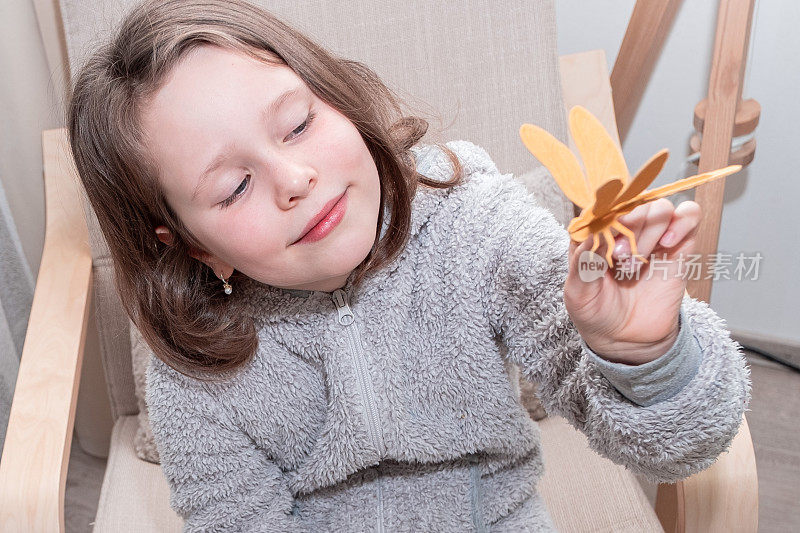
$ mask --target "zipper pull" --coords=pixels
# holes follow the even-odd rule
[[[347,302],[345,290],[340,289],[336,289],[331,297],[337,307],[340,324],[349,325],[354,322],[354,316]]]

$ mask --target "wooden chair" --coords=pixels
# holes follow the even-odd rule
[[[63,531],[65,485],[87,335],[97,325],[108,391],[83,389],[82,393],[111,403],[114,424],[112,432],[102,427],[83,439],[90,444],[109,442],[108,461],[95,530],[101,531],[180,531],[181,521],[168,506],[168,487],[159,466],[137,459],[132,444],[137,409],[133,394],[127,324],[114,293],[110,270],[88,207],[84,204],[63,129],[43,132],[47,221],[45,245],[0,466],[0,531]],[[731,447],[711,468],[676,484],[659,487],[654,509],[642,484],[630,472],[593,452],[582,435],[559,417],[548,417],[540,422],[547,470],[540,487],[557,527],[563,531],[607,530],[612,531],[755,531],[757,504],[754,455],[746,418]],[[492,22],[524,38],[525,23],[538,23],[537,46],[545,48],[534,76],[547,106],[562,111],[545,117],[510,114],[514,124],[490,124],[476,102],[465,102],[474,115],[455,127],[448,137],[471,139],[498,157],[499,168],[521,173],[519,165],[535,165],[516,137],[521,121],[537,121],[566,140],[566,114],[563,107],[581,103],[603,120],[610,132],[616,133],[608,74],[601,51],[565,56],[559,61],[555,53],[555,23],[552,3],[511,2],[511,12]],[[274,2],[275,11],[291,20],[311,4]],[[476,0],[469,2],[472,13],[484,13],[495,8],[493,3]],[[94,4],[82,12],[71,12],[73,4],[62,8],[67,26],[71,17],[89,16]],[[556,212],[571,207],[566,199],[547,206]],[[74,51],[80,48],[67,28],[67,41]],[[521,83],[531,82],[531,73],[520,68]],[[518,142],[518,151],[496,145]],[[365,1],[361,11],[378,9]],[[479,39],[492,39],[492,27]],[[378,72],[391,82],[392,73]],[[320,39],[334,49],[338,44]],[[523,11],[529,19],[519,23]],[[435,95],[423,98],[435,102]]]

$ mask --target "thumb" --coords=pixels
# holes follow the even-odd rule
[[[569,255],[571,260],[577,248],[586,242],[585,240],[582,244],[582,242],[578,242],[570,238],[569,247]]]
[[[570,238],[569,247],[569,276],[578,276],[579,258],[582,253],[590,248],[589,244],[591,239],[581,242],[577,242]]]
[[[577,275],[578,265],[578,258],[581,252],[578,252],[578,248],[584,243],[577,242],[571,239],[570,240],[569,244],[568,259],[568,279],[575,277]]]
[[[595,297],[600,289],[608,266],[602,256],[596,256],[590,264],[584,260],[581,265],[581,255],[585,252],[590,250],[592,245],[592,238],[579,243],[571,239],[569,247],[569,270],[566,283],[567,288],[565,291],[576,304],[588,301]],[[584,272],[579,271],[584,266]]]

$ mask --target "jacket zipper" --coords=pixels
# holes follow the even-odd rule
[[[378,476],[376,480],[377,485],[378,489],[378,520],[377,524],[379,533],[384,533],[383,516],[384,513],[383,508],[383,489],[382,484],[383,480],[380,476],[380,472],[378,472]]]
[[[483,516],[481,507],[482,503],[481,480],[481,474],[479,469],[479,465],[476,461],[470,468],[471,483],[470,490],[472,514],[473,523],[476,533],[486,533],[487,529],[485,524],[483,522]]]
[[[382,454],[384,445],[377,412],[375,407],[377,403],[375,397],[371,379],[368,372],[358,329],[354,323],[356,318],[348,304],[346,291],[337,288],[332,294],[332,298],[337,308],[339,323],[345,326],[354,356],[357,377],[368,416],[368,431],[379,458]],[[378,495],[378,531],[383,532],[383,508],[381,480],[377,479]]]

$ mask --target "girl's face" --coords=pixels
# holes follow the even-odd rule
[[[376,236],[380,199],[380,185],[376,165],[358,130],[346,117],[314,95],[290,67],[267,65],[239,52],[205,44],[187,53],[141,112],[146,145],[159,170],[159,179],[170,207],[206,248],[197,257],[225,278],[235,269],[260,282],[283,288],[330,291],[343,286],[350,272],[368,255]],[[322,228],[333,226],[320,240],[297,242],[315,218],[341,198],[336,207],[309,235],[319,237]],[[169,242],[165,234],[158,234],[161,240]]]

